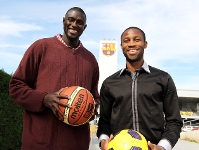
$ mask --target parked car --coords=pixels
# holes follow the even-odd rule
[[[182,129],[183,132],[191,131],[195,128],[192,126],[184,126]]]
[[[193,130],[199,130],[199,126],[193,126]]]
[[[199,130],[199,126],[184,126],[182,129],[183,133],[184,132],[190,131]]]

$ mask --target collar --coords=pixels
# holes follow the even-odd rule
[[[150,70],[148,65],[144,60],[144,62],[141,68],[140,68],[136,70],[141,70],[142,69],[149,73],[150,75]],[[119,77],[120,76],[121,76],[122,73],[126,70],[128,69],[125,67],[120,71]]]
[[[80,41],[78,46],[75,48],[71,48],[73,47],[69,46],[63,41],[62,36],[62,35],[58,33],[56,36],[59,41],[67,47],[73,50],[75,50],[79,49],[82,45],[81,41]]]

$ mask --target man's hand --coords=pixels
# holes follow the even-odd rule
[[[61,102],[60,103],[60,99],[68,99],[70,98],[66,95],[59,95],[59,92],[63,89],[60,89],[60,90],[54,93],[50,93],[45,96],[43,102],[44,105],[52,110],[55,115],[58,119],[60,119],[58,115],[58,113],[64,117],[64,115],[59,108],[58,105],[61,105],[65,107],[71,108],[71,106],[65,103]]]
[[[102,140],[101,143],[101,149],[104,150],[108,150],[108,143],[112,140],[113,136],[114,135],[110,135],[110,138],[106,140]]]
[[[148,140],[148,145],[150,149],[151,150],[164,150],[164,148],[156,145],[152,143],[149,141]]]

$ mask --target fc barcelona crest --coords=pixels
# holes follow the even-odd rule
[[[115,43],[110,43],[112,42],[108,43],[110,42],[104,42],[106,43],[102,43],[102,51],[104,55],[109,56],[110,56],[114,54],[116,50],[115,45]]]

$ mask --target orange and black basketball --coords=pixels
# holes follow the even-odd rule
[[[91,93],[86,89],[82,87],[78,86],[70,86],[72,87],[67,87],[60,91],[62,92],[58,93],[61,95],[66,95],[70,97],[70,99],[60,99],[61,102],[71,105],[71,108],[64,107],[59,105],[59,109],[64,113],[66,117],[65,118],[60,115],[59,116],[62,121],[67,124],[71,125],[76,126],[84,124],[89,121],[89,120],[92,116],[94,113],[95,106],[95,102],[93,97]]]

